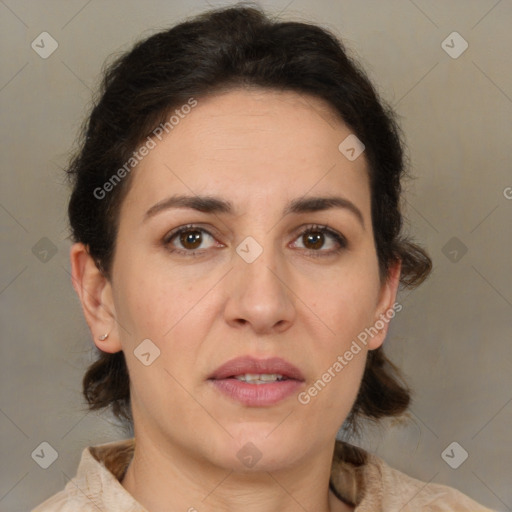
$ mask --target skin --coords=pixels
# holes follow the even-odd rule
[[[236,90],[198,99],[198,105],[135,168],[129,191],[121,207],[119,231],[110,281],[99,272],[82,244],[74,244],[71,251],[73,281],[97,347],[106,352],[124,351],[129,371],[136,443],[135,455],[122,484],[150,512],[196,510],[202,511],[352,511],[329,491],[328,484],[336,434],[353,406],[362,378],[367,352],[383,344],[388,323],[310,403],[303,406],[294,395],[270,407],[246,407],[219,393],[206,379],[220,365],[237,356],[282,357],[301,369],[306,379],[301,391],[310,387],[349,347],[358,334],[378,320],[395,302],[401,265],[395,265],[384,282],[380,281],[372,230],[368,170],[364,154],[350,162],[337,147],[351,132],[320,99],[295,93],[256,89]],[[145,211],[172,194],[215,195],[233,203],[234,214],[201,212],[187,208],[167,209],[144,221]],[[361,211],[364,227],[350,210],[341,208],[282,216],[287,201],[305,196],[339,195],[349,200]],[[172,229],[191,223],[206,229],[196,256],[174,253],[170,249],[193,250],[194,244],[183,245],[178,236],[166,246],[163,240]],[[300,233],[312,224],[326,225],[345,236],[348,245],[338,253],[314,258],[339,246],[327,233],[317,246]],[[143,339],[151,339],[161,354],[149,367],[142,364],[133,352]],[[253,263],[246,263],[235,250],[248,235],[254,238],[264,250]],[[251,441],[263,455],[253,468],[246,468],[237,457],[237,452]],[[111,333],[104,342],[97,339],[105,332]]]

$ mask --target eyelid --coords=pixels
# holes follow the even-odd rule
[[[204,232],[213,237],[220,235],[216,234],[215,235],[210,231],[217,231],[212,227],[208,225],[208,228],[204,227],[200,224],[185,224],[187,225],[182,225],[175,228],[170,231],[165,235],[163,241],[168,244],[172,238],[178,234],[184,231],[191,231],[195,230],[199,231]]]

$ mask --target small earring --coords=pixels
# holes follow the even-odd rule
[[[98,337],[99,340],[102,341],[106,340],[109,335],[109,333],[105,333],[107,334],[104,334]]]

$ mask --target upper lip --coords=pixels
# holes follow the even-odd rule
[[[263,359],[259,359],[249,356],[242,356],[230,360],[223,364],[212,373],[209,378],[215,380],[224,379],[246,374],[279,374],[290,379],[304,381],[304,377],[299,369],[287,361],[278,357]]]

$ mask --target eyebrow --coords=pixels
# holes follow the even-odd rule
[[[213,196],[201,196],[175,195],[160,201],[147,210],[143,220],[145,221],[163,211],[174,208],[186,208],[208,213],[213,213],[234,214],[234,209],[233,204],[229,201]],[[345,198],[337,196],[328,196],[326,197],[303,197],[292,200],[286,206],[283,211],[283,216],[295,214],[323,211],[334,208],[339,208],[347,210],[354,214],[365,230],[364,218],[359,208],[349,200]]]

